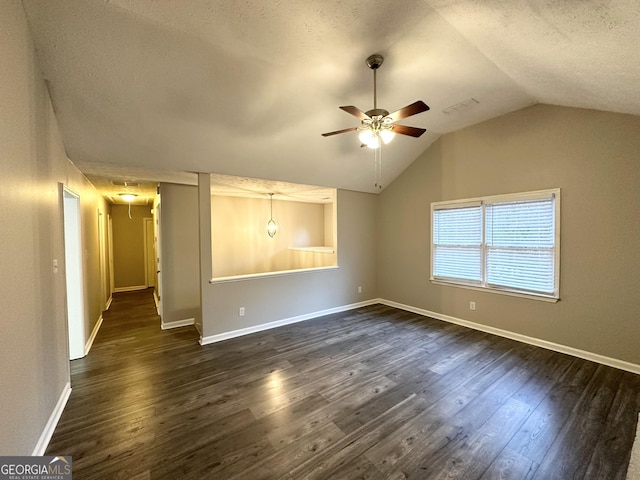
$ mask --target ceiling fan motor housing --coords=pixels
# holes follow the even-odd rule
[[[383,56],[378,54],[372,54],[367,58],[366,63],[369,68],[375,70],[379,68],[382,64],[384,60]]]
[[[380,109],[376,108],[377,109],[372,109],[364,113],[372,118],[376,116],[384,117],[390,114],[389,113],[388,111],[384,109]]]

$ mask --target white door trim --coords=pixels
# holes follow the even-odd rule
[[[85,328],[84,266],[80,195],[63,185],[62,192],[65,262],[66,310],[68,333],[69,359],[71,360],[83,357],[85,353],[86,334]]]

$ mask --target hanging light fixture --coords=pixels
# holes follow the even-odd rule
[[[267,223],[267,231],[268,235],[272,238],[276,235],[278,228],[278,224],[274,221],[273,216],[273,193],[269,193],[270,197],[270,218],[268,222]]]

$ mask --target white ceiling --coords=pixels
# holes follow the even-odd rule
[[[43,74],[47,80],[68,156],[91,179],[166,180],[169,174],[175,183],[192,183],[193,174],[177,173],[198,171],[374,192],[373,151],[360,147],[355,132],[324,138],[321,133],[359,125],[357,119],[337,108],[341,105],[354,105],[365,111],[372,108],[372,75],[364,60],[373,52],[386,58],[378,73],[378,107],[393,111],[421,98],[432,110],[398,122],[429,130],[419,139],[399,135],[382,151],[383,185],[388,185],[440,135],[538,102],[621,112],[640,115],[640,3],[636,0],[407,0],[388,2],[369,0],[273,0],[269,1],[231,0],[24,0]],[[446,109],[473,97],[470,108]]]

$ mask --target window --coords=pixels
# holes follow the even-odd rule
[[[500,292],[523,294],[542,298],[559,299],[559,261],[560,189],[436,203],[431,203],[432,235],[431,253],[432,259],[431,281],[480,288]]]

